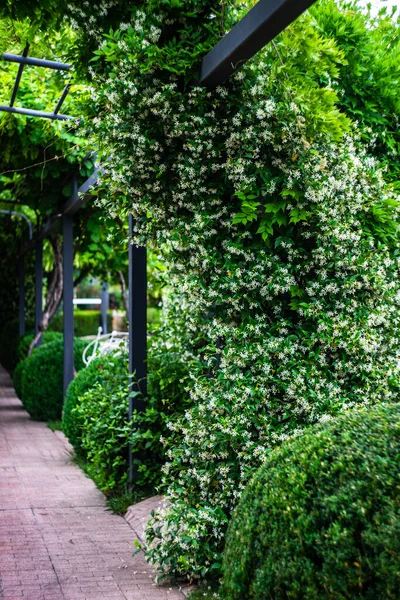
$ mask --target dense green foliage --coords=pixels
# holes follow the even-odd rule
[[[19,335],[19,325],[17,321],[19,306],[19,277],[17,257],[21,249],[22,240],[27,238],[27,224],[19,218],[0,214],[0,270],[2,281],[0,288],[0,363],[11,372],[16,365],[16,347]],[[32,321],[34,312],[34,297],[33,266],[34,254],[25,256],[25,280],[26,284],[25,303],[25,316],[28,324]],[[0,203],[0,209],[5,210],[13,210],[12,206]]]
[[[223,563],[224,585],[221,595],[224,600],[305,599],[360,600],[396,600],[400,586],[400,476],[399,472],[400,450],[400,404],[395,404],[349,412],[327,424],[319,425],[298,438],[283,444],[280,449],[273,451],[247,487],[235,512],[229,528]]]
[[[141,495],[154,493],[161,480],[161,470],[165,460],[165,450],[162,443],[163,438],[166,443],[170,433],[167,425],[171,417],[175,419],[184,411],[185,405],[181,400],[177,378],[186,378],[186,368],[175,347],[156,349],[151,354],[149,381],[149,393],[144,412],[135,412],[131,425],[128,419],[129,392],[128,359],[124,353],[106,355],[93,360],[87,368],[83,369],[69,386],[63,417],[63,428],[78,455],[84,458],[86,462],[85,470],[94,480],[100,489],[109,494],[122,491],[127,480],[128,445],[130,440],[133,454],[133,464],[138,474],[135,483],[135,491]]]
[[[110,493],[124,486],[127,481],[128,447],[130,431],[128,415],[128,400],[129,392],[128,363],[127,356],[108,355],[101,360],[101,364],[97,363],[97,368],[101,368],[101,377],[97,376],[93,377],[93,383],[88,390],[78,397],[76,405],[70,412],[70,421],[75,420],[75,427],[79,427],[81,435],[78,439],[78,447],[80,454],[86,458],[86,471],[94,480],[99,489],[106,493]],[[88,377],[93,373],[93,369],[89,367],[83,371],[90,370]]]
[[[28,362],[28,351],[31,343],[34,337],[34,333],[30,333],[19,339],[15,354],[16,356],[16,367],[13,373],[13,384],[18,398],[22,399],[22,376],[25,366]],[[63,337],[60,333],[45,331],[42,336],[42,345],[57,341],[62,342]],[[33,348],[33,352],[37,351]]]
[[[74,335],[77,337],[81,337],[93,335],[97,335],[98,329],[101,325],[101,312],[97,310],[74,310]],[[63,331],[63,314],[59,312],[52,320],[49,327],[53,331]],[[111,332],[111,312],[108,312],[107,317],[107,321],[108,331]]]
[[[171,504],[148,527],[148,557],[161,566],[162,572],[200,576],[219,571],[226,526],[248,480],[274,447],[299,430],[352,406],[396,400],[398,393],[399,286],[398,255],[398,197],[394,183],[399,159],[388,151],[398,152],[399,103],[395,91],[399,73],[399,27],[389,19],[372,20],[353,3],[341,7],[332,0],[322,0],[215,91],[188,84],[197,76],[201,57],[240,16],[246,8],[236,4],[223,7],[209,0],[191,0],[183,3],[153,1],[129,6],[120,27],[111,31],[104,26],[104,16],[93,16],[89,29],[88,14],[76,14],[74,27],[100,43],[90,70],[94,88],[92,97],[101,115],[90,124],[95,138],[103,140],[99,151],[104,163],[102,205],[113,214],[134,213],[136,242],[155,242],[163,248],[175,310],[166,313],[167,322],[159,336],[160,344],[169,343],[171,317],[184,333],[181,350],[191,372],[180,392],[188,409],[169,423],[163,484]]]
[[[154,368],[160,382],[170,381],[169,348],[176,348],[190,375],[174,375],[174,404],[163,403],[163,395],[148,396],[147,409],[153,411],[149,457],[166,456],[163,485],[170,502],[147,528],[147,555],[166,573],[195,576],[219,572],[227,523],[248,481],[275,446],[301,430],[355,405],[397,400],[399,384],[399,272],[398,245],[399,101],[397,91],[400,71],[398,23],[386,17],[374,19],[355,2],[344,3],[322,0],[222,85],[210,90],[195,85],[202,57],[248,8],[244,4],[203,0],[140,0],[132,4],[117,0],[100,0],[95,4],[71,0],[65,10],[70,14],[72,50],[87,66],[92,81],[90,119],[79,137],[98,149],[103,168],[99,203],[118,229],[130,212],[135,222],[134,242],[162,247],[171,297],[165,312],[166,322],[153,340],[148,362],[167,349],[167,359]],[[114,417],[120,437],[109,456],[118,456],[127,440],[122,382],[102,409]],[[96,418],[92,441],[86,441],[99,470],[99,484],[107,489],[112,461],[100,464],[107,423]],[[98,383],[92,405],[87,399],[85,429],[93,424],[91,410],[102,397]],[[92,252],[100,254],[105,232],[97,232]],[[159,432],[164,428],[169,432],[159,453]],[[4,182],[4,195],[18,188],[14,182]],[[65,128],[56,142],[63,146],[67,138]],[[142,448],[144,426],[136,443]],[[27,15],[21,1],[14,8]],[[142,475],[153,472],[142,463]]]
[[[79,413],[74,410],[79,402],[79,399],[97,383],[101,383],[103,392],[105,399],[108,398],[109,388],[112,388],[114,381],[113,369],[108,366],[110,358],[106,355],[94,359],[88,366],[81,369],[77,374],[73,381],[69,385],[65,399],[62,419],[64,432],[73,446],[77,456],[86,456],[81,444],[82,429],[83,425]],[[111,360],[112,366],[117,359],[112,356]]]
[[[17,358],[18,362],[22,361],[28,356],[28,352],[30,345],[34,338],[34,333],[29,333],[19,339],[17,350]],[[60,332],[47,331],[43,333],[41,341],[41,345],[50,343],[56,341],[60,342],[63,340],[63,336]]]
[[[61,418],[63,403],[63,340],[58,340],[41,346],[35,350],[29,358],[24,361],[24,367],[22,372],[21,391],[21,399],[25,407],[34,420],[57,420]],[[79,339],[74,339],[74,364],[77,371],[83,368],[82,354],[87,342]]]
[[[13,372],[13,385],[17,396],[20,400],[22,397],[22,377],[24,369],[25,369],[26,362],[30,359],[26,358],[25,359],[21,359],[16,366]]]

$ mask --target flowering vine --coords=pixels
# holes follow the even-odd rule
[[[102,206],[112,214],[131,212],[136,221],[135,242],[161,246],[168,265],[173,311],[167,311],[160,344],[168,343],[169,317],[184,334],[180,348],[190,370],[180,392],[188,407],[182,416],[170,419],[170,435],[164,441],[168,459],[164,467],[167,503],[148,525],[146,554],[164,573],[197,576],[219,572],[227,522],[249,478],[274,446],[314,423],[331,418],[351,406],[394,400],[398,395],[399,335],[398,197],[365,142],[366,124],[361,131],[341,107],[341,72],[347,64],[346,54],[333,36],[325,35],[314,14],[305,15],[271,46],[265,49],[221,86],[209,91],[195,84],[200,59],[239,17],[241,8],[202,0],[149,1],[127,8],[117,30],[106,30],[102,19],[117,2],[100,2],[98,15],[87,21],[87,7],[71,3],[75,27],[87,27],[99,44],[89,71],[93,80],[92,100],[101,113],[90,123],[104,159]],[[321,21],[340,18],[341,12],[333,1],[320,3]]]

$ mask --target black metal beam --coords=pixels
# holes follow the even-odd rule
[[[42,304],[43,282],[43,240],[36,240],[36,250],[35,273],[35,335],[38,333],[43,311]],[[37,346],[41,345],[41,336],[36,345]]]
[[[22,255],[18,260],[19,284],[19,335],[24,337],[25,333],[25,261]]]
[[[107,319],[107,313],[109,306],[109,296],[108,287],[107,283],[103,283],[101,291],[101,312],[102,334],[108,334]]]
[[[135,411],[143,411],[145,407],[145,398],[147,394],[146,364],[147,358],[147,284],[146,261],[146,248],[137,246],[129,243],[129,312],[128,316],[129,326],[129,362],[130,384],[129,413],[129,421],[131,421]],[[133,462],[133,453],[129,447],[129,480],[131,484],[137,477],[137,469]],[[129,237],[133,235],[133,216],[129,215]]]
[[[64,350],[63,361],[63,389],[65,398],[68,387],[74,376],[74,317],[73,292],[74,288],[73,275],[73,215],[64,215],[63,218],[63,335]]]
[[[58,70],[69,70],[71,67],[71,65],[55,61],[48,60],[35,58],[22,55],[18,55],[3,53],[3,59],[10,62],[18,63],[24,65],[28,65],[41,67]]]
[[[10,106],[0,105],[0,111],[3,112],[15,114],[19,114],[28,116],[44,118],[52,120],[64,121],[73,119],[75,118],[67,115],[51,113],[41,111],[32,109],[28,109]]]
[[[234,71],[271,41],[316,1],[314,0],[260,0],[257,4],[239,21],[203,59],[199,84],[206,86],[215,86],[224,82]]]
[[[24,68],[25,65],[22,62],[19,67],[14,86],[10,102],[10,107],[14,107],[13,106],[15,102],[21,78]],[[23,57],[27,57],[29,50],[29,44],[27,44],[23,51],[22,55]]]
[[[70,90],[71,86],[71,84],[67,84],[64,88],[62,95],[59,100],[54,110],[54,114],[58,114],[60,109],[66,98]]]

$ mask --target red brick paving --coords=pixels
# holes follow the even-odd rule
[[[11,380],[0,365],[0,600],[183,600],[183,594],[178,589],[154,584],[154,573],[141,555],[132,556],[135,533],[124,519],[105,510],[104,497],[78,467],[71,462],[68,443],[62,434],[50,431],[45,424],[32,421],[15,395]],[[139,521],[144,520],[141,513]]]

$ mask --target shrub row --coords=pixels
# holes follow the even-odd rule
[[[134,413],[132,424],[128,418],[129,396],[128,357],[125,353],[112,354],[97,358],[84,369],[79,372],[68,388],[63,415],[63,429],[74,448],[76,454],[85,461],[87,473],[91,476],[102,491],[108,494],[112,494],[123,489],[127,479],[127,470],[130,442],[133,455],[133,463],[137,476],[135,482],[135,490],[141,494],[153,493],[161,480],[161,468],[165,461],[165,451],[160,438],[167,438],[170,431],[166,424],[183,411],[185,407],[181,399],[181,390],[179,380],[185,380],[186,368],[179,354],[174,347],[157,349],[155,344],[151,351],[149,363],[148,392],[145,410],[139,413]]]
[[[14,386],[18,396],[33,419],[38,420],[56,420],[61,419],[63,403],[63,336],[53,332],[44,332],[42,345],[34,350],[30,357],[25,358],[18,363],[14,373]],[[74,364],[77,371],[83,368],[82,354],[87,342],[75,338],[74,345]],[[21,339],[17,351],[17,356],[21,357],[25,356],[33,337],[31,333]]]
[[[100,311],[94,310],[74,310],[74,334],[78,337],[82,337],[96,334],[99,326],[101,325],[101,315]],[[162,310],[154,307],[147,307],[147,320],[149,325],[156,326],[160,324],[161,320]],[[53,317],[50,326],[50,330],[58,332],[63,332],[63,314],[60,313]],[[109,333],[112,329],[112,313],[110,310],[107,314],[107,325]],[[127,329],[128,327],[125,317],[124,322]]]
[[[99,327],[101,324],[101,312],[97,310],[74,310],[74,335],[77,337],[83,337],[91,335],[96,335]],[[62,332],[63,330],[63,314],[59,313],[53,317],[49,327],[51,331]],[[111,331],[112,327],[112,315],[110,311],[107,314],[107,323],[108,331]]]

